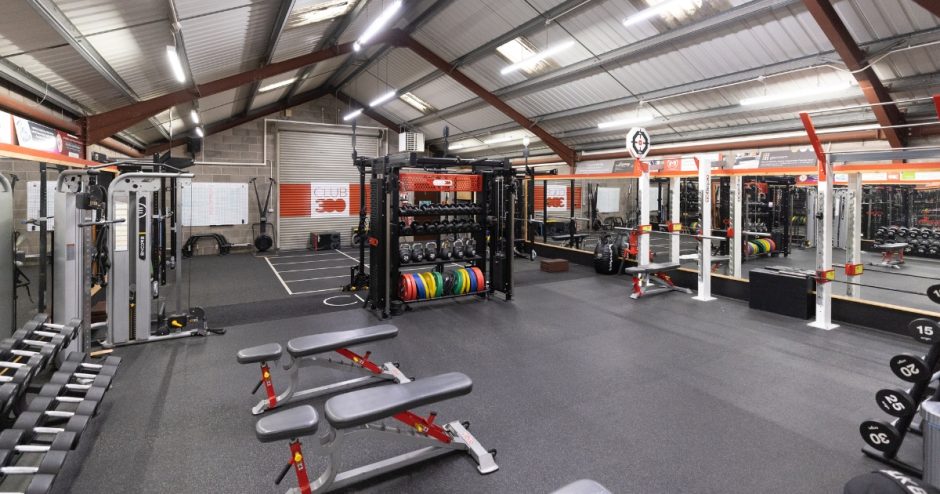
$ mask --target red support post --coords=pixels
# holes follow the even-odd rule
[[[436,414],[432,413],[427,420],[409,411],[397,413],[393,418],[408,425],[420,433],[434,438],[443,443],[448,444],[452,441],[451,436],[441,427],[433,423]]]
[[[294,440],[290,442],[291,458],[291,464],[293,465],[298,481],[298,486],[302,494],[311,494],[312,490],[310,484],[300,442],[299,440]]]
[[[344,357],[352,361],[356,364],[366,369],[375,374],[382,374],[382,369],[374,363],[369,360],[368,358],[370,354],[368,352],[365,356],[361,356],[347,349],[343,348],[335,351]]]
[[[269,408],[274,408],[277,404],[277,395],[274,388],[269,367],[266,362],[261,362],[262,379],[267,395]]]
[[[799,115],[806,131],[808,137],[816,155],[818,161],[817,165],[818,169],[818,180],[823,181],[827,181],[826,166],[826,162],[827,158],[817,134],[811,118],[809,114],[805,112],[801,112]]]
[[[934,103],[936,112],[939,120],[940,118],[940,94],[936,95],[934,95],[932,99]]]

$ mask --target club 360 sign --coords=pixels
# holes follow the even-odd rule
[[[311,183],[311,217],[315,218],[334,217],[341,217],[349,215],[349,198],[350,192],[348,183]]]

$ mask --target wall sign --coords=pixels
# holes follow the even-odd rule
[[[78,158],[82,158],[82,150],[81,141],[76,137],[49,127],[14,115],[13,119],[18,146]]]
[[[350,190],[349,183],[311,183],[311,218],[345,217],[349,216],[349,208]]]
[[[568,201],[568,186],[562,185],[548,184],[546,190],[546,194],[545,198],[546,204],[546,209],[549,211],[565,211],[569,208]]]

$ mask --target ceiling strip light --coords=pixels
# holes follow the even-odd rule
[[[195,131],[198,136],[198,137],[203,138],[204,136],[204,131],[202,127],[201,126],[197,126],[195,129]]]
[[[166,49],[167,58],[175,78],[178,82],[182,83],[186,81],[186,77],[182,65],[180,58],[175,46],[167,46]]]
[[[382,104],[397,96],[397,90],[392,90],[380,96],[371,102],[370,102],[369,106],[374,107]]]
[[[363,113],[363,109],[358,109],[354,111],[347,114],[343,117],[343,121],[348,121],[356,118],[362,114]]]
[[[191,120],[194,125],[198,125],[200,121],[199,116],[199,115],[196,109],[191,109],[190,116]]]
[[[358,51],[387,24],[391,21],[392,18],[402,5],[402,0],[396,0],[385,9],[368,27],[353,45],[354,50]]]
[[[265,92],[273,90],[279,88],[287,86],[294,83],[298,78],[294,77],[267,85],[262,87],[257,90],[260,92]]]

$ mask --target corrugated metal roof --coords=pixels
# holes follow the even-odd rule
[[[252,109],[256,109],[276,102],[282,97],[286,95],[287,87],[277,89],[257,94],[252,105]]]
[[[204,83],[257,67],[261,64],[270,32],[278,8],[277,1],[251,4],[230,10],[188,19],[182,21],[182,30],[193,75],[198,83]]]
[[[114,70],[141,99],[148,99],[185,87],[174,79],[166,61],[166,46],[171,45],[170,24],[166,20],[146,24],[128,29],[120,29],[92,36],[86,38]],[[152,61],[149,63],[141,63],[142,60]]]
[[[321,41],[330,31],[335,21],[332,20],[286,29],[282,32],[277,44],[273,61],[276,62],[303,55],[311,52],[315,50]]]
[[[474,98],[475,94],[471,92],[459,84],[449,77],[441,77],[412,91],[416,95],[436,108],[440,109],[445,108],[470,99]]]
[[[29,54],[12,57],[7,60],[95,112],[99,112],[132,102],[128,99],[88,65],[69,45],[38,51]]]
[[[449,61],[462,55],[538,15],[524,0],[481,0],[477,1],[454,1],[436,16],[433,21],[423,26],[413,34],[414,38],[429,47],[439,55]]]
[[[65,14],[68,19],[85,36],[142,25],[153,22],[166,21],[168,17],[168,8],[165,3],[151,0],[55,0],[55,4]]]
[[[588,105],[631,95],[616,79],[605,73],[601,73],[582,79],[554,87],[508,101],[512,106],[528,117],[533,117],[554,112]]]
[[[845,22],[850,33],[857,42],[863,43],[877,39],[885,38],[920,30],[932,29],[940,26],[940,20],[909,0],[850,0],[837,3],[835,7],[840,16]]]
[[[449,118],[448,122],[459,129],[463,132],[470,132],[476,130],[510,122],[512,120],[501,112],[492,107],[487,106],[478,110]]]
[[[16,0],[11,8],[5,8],[0,19],[0,57],[6,57],[31,51],[63,45],[65,41],[30,7],[26,4],[25,0]]]

